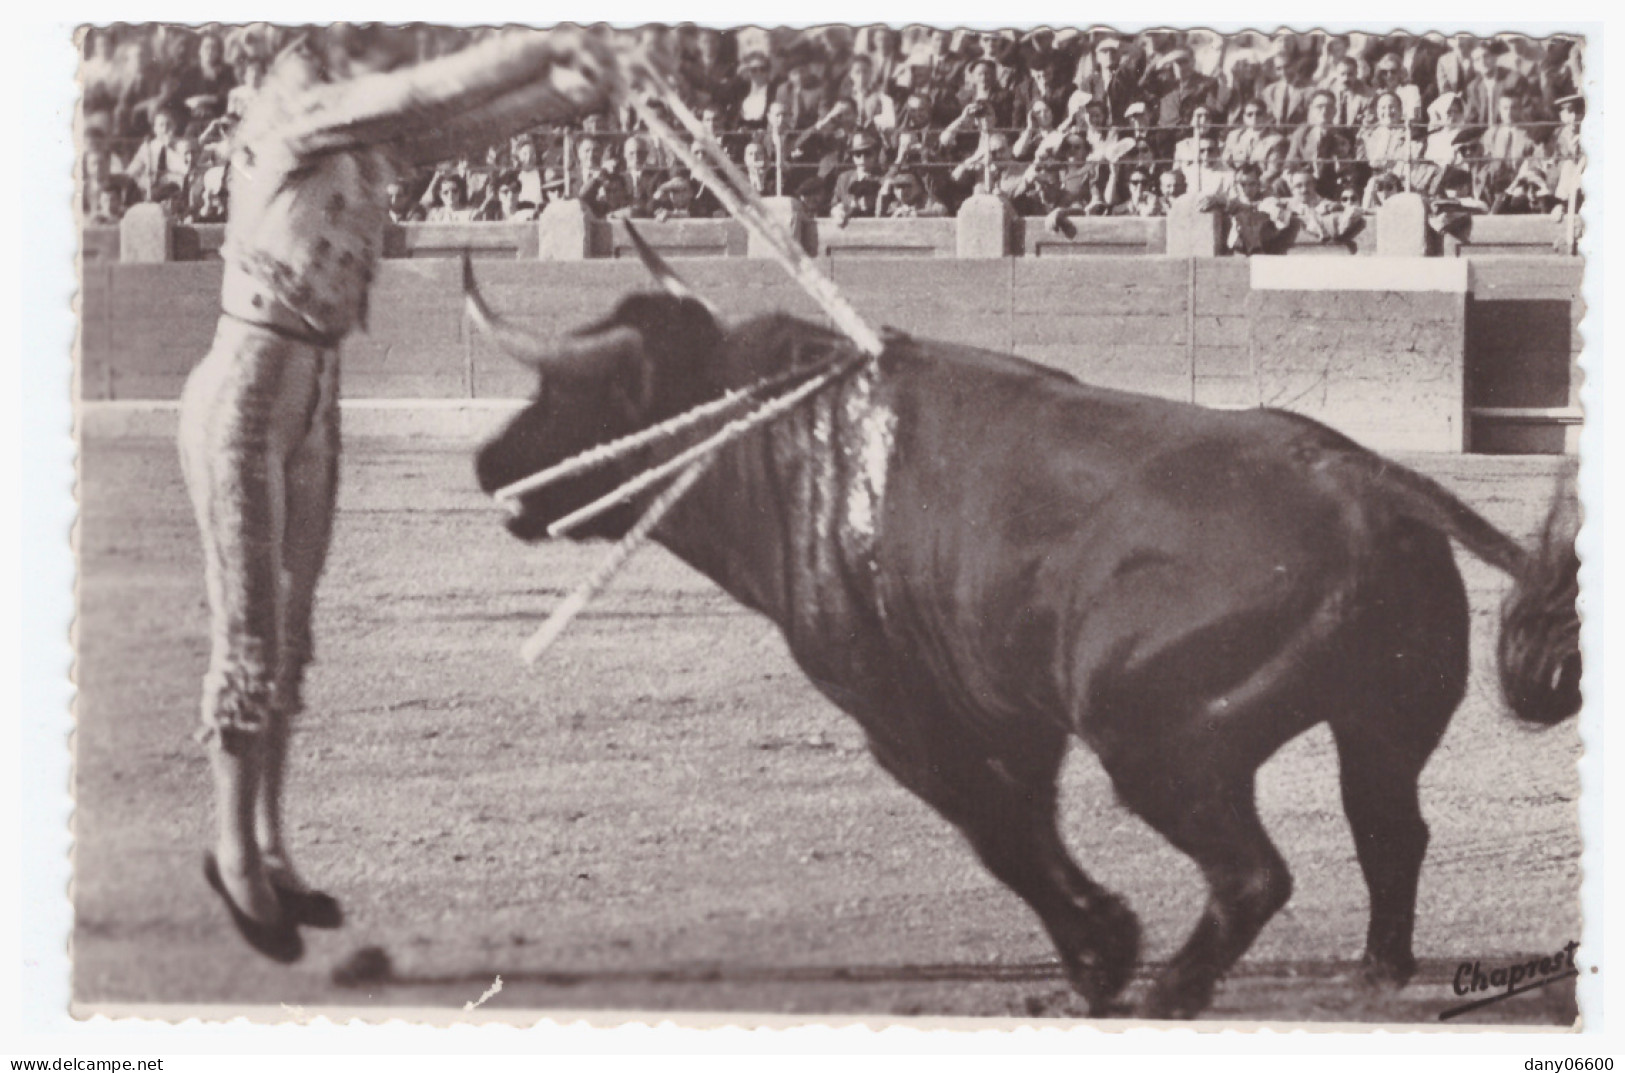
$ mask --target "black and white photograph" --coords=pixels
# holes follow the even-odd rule
[[[1595,271],[1600,27],[1587,22],[1352,30],[1271,24],[643,23],[240,22],[78,24],[73,138],[75,503],[69,1012],[73,1018],[281,1022],[309,1011],[440,1023],[579,1015],[597,1023],[1246,1026],[1577,1033],[1603,951],[1580,896],[1593,850],[1582,836],[1582,709],[1595,703],[1580,637],[1594,570],[1581,540],[1587,273]]]

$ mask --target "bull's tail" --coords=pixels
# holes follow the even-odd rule
[[[1524,548],[1435,481],[1361,450],[1340,455],[1346,461],[1355,461],[1368,487],[1373,487],[1401,514],[1451,537],[1480,559],[1510,575],[1514,586],[1502,605],[1497,657],[1503,693],[1514,714],[1523,721],[1551,726],[1577,713],[1580,707],[1581,651],[1579,646],[1577,520],[1571,492],[1560,487],[1549,513],[1540,539],[1533,551]]]
[[[1555,498],[1539,542],[1522,571],[1514,575],[1514,586],[1502,605],[1498,657],[1502,688],[1512,709],[1523,720],[1551,726],[1578,712],[1581,704],[1580,680],[1581,676],[1580,625],[1577,606],[1579,560],[1575,545],[1578,523],[1572,497],[1560,492]]]

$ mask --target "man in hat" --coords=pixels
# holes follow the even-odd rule
[[[315,585],[327,555],[338,466],[338,351],[348,332],[365,323],[368,295],[388,216],[387,185],[408,164],[438,161],[536,123],[592,111],[606,104],[615,55],[609,39],[574,30],[504,32],[454,55],[403,69],[412,52],[409,34],[341,25],[283,50],[237,132],[230,169],[222,312],[212,348],[189,377],[181,402],[180,442],[183,470],[203,539],[212,646],[200,713],[214,777],[217,832],[204,872],[244,939],[269,958],[289,963],[303,954],[299,926],[337,923],[337,903],[310,890],[294,866],[283,832],[282,789],[290,720],[300,710],[304,671],[313,654],[311,623]]]
[[[1126,125],[1128,107],[1140,98],[1139,89],[1133,76],[1123,68],[1123,40],[1108,34],[1095,44],[1093,71],[1086,71],[1087,65],[1080,61],[1078,71],[1084,77],[1074,80],[1077,88],[1089,94],[1091,99],[1101,102],[1105,110],[1106,125],[1113,128]]]
[[[1152,140],[1160,157],[1170,157],[1180,136],[1179,128],[1190,125],[1192,113],[1199,107],[1205,108],[1211,113],[1218,113],[1220,97],[1217,81],[1196,71],[1193,53],[1187,48],[1177,47],[1159,59],[1160,67],[1153,75],[1157,86],[1153,122],[1158,129]]]

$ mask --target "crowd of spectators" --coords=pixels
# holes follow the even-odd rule
[[[777,30],[650,26],[636,32],[675,61],[677,90],[761,194],[799,197],[814,215],[834,219],[952,215],[974,193],[994,193],[1060,231],[1081,215],[1161,215],[1186,196],[1226,213],[1232,250],[1257,253],[1285,243],[1346,241],[1385,198],[1406,190],[1423,194],[1438,230],[1476,212],[1571,214],[1581,201],[1582,43],[1572,38],[1156,31],[1127,36],[1104,30],[964,31],[884,27]],[[225,219],[230,135],[276,55],[300,30],[266,25],[193,28],[151,24],[94,28],[83,33],[81,207],[91,222],[114,222],[133,201],[157,201],[176,219],[212,223]],[[578,198],[600,217],[705,218],[724,214],[717,201],[626,109],[587,116],[575,125],[540,127],[484,151],[406,175],[390,186],[391,213],[398,222],[532,219],[553,199]],[[461,48],[488,30],[416,27],[421,60]]]

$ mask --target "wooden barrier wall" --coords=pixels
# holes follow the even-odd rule
[[[865,258],[834,251],[822,261],[848,298],[870,319],[916,334],[1008,351],[1058,367],[1093,383],[1218,406],[1297,405],[1285,368],[1296,355],[1359,350],[1361,378],[1390,384],[1382,405],[1404,407],[1406,377],[1435,375],[1419,366],[1415,305],[1364,295],[1354,317],[1348,294],[1308,293],[1262,306],[1250,285],[1248,260],[1161,257]],[[1575,412],[1582,263],[1571,257],[1474,260],[1465,312],[1464,403],[1490,415],[1473,423],[1474,445],[1499,450],[1561,450]],[[501,398],[528,395],[532,377],[473,338],[462,316],[458,263],[445,257],[381,262],[372,300],[370,328],[345,344],[343,393],[362,398]],[[217,315],[221,264],[207,261],[145,265],[86,262],[83,272],[80,394],[85,400],[176,399],[187,372],[209,346]],[[481,259],[477,270],[493,305],[544,335],[559,335],[607,313],[625,292],[648,285],[645,272],[634,260],[607,258],[570,263]],[[811,301],[772,264],[733,257],[699,256],[676,263],[693,287],[735,318],[776,310],[818,318]],[[1406,433],[1388,443],[1362,426],[1361,438],[1385,447],[1414,446]],[[1275,317],[1271,332],[1260,332],[1260,316]],[[1335,411],[1316,414],[1338,425]]]

